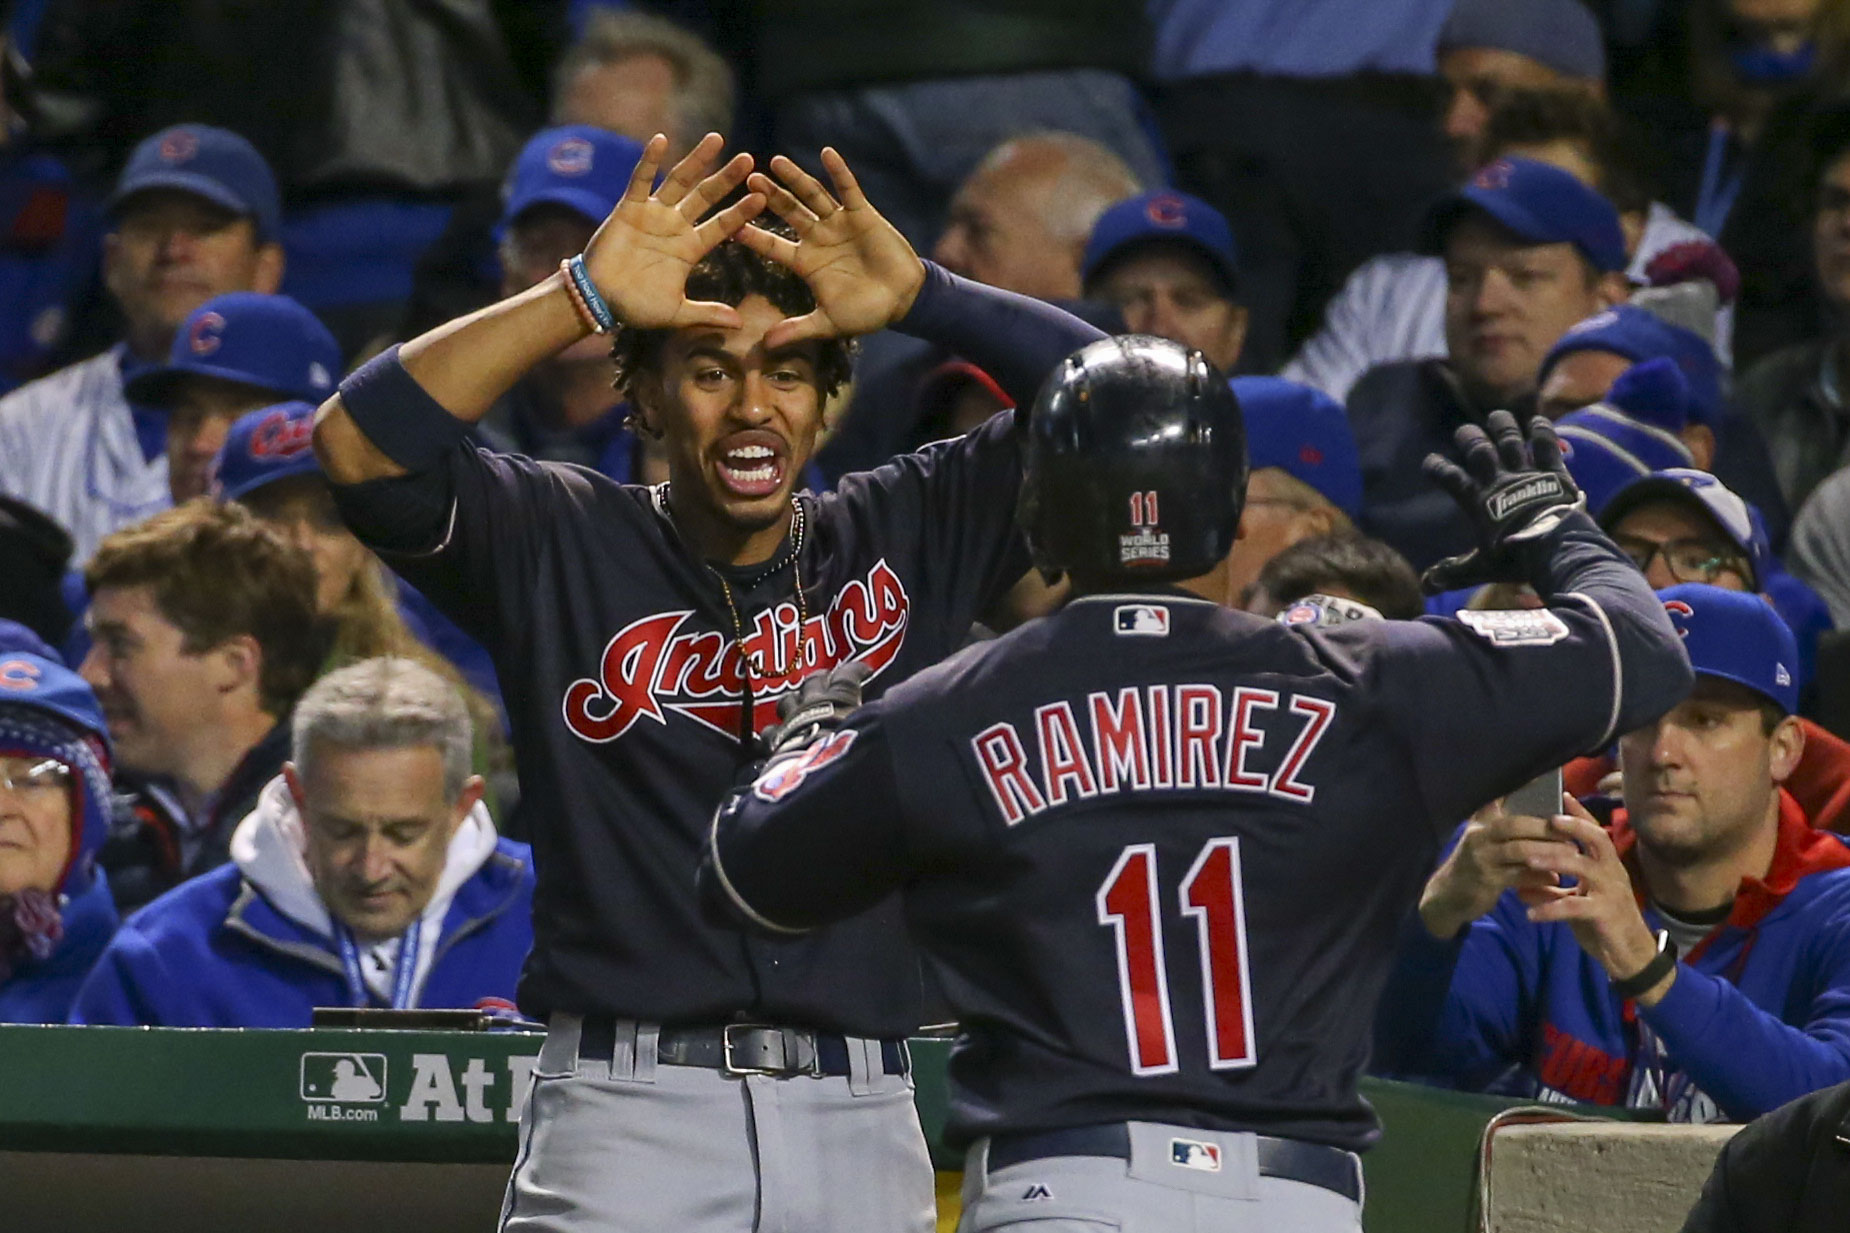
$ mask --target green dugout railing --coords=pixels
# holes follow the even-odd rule
[[[450,1163],[504,1163],[515,1154],[519,1108],[541,1038],[531,1033],[442,1033],[366,1030],[263,1031],[28,1027],[0,1027],[0,1151],[242,1158]],[[1384,1120],[1383,1141],[1366,1156],[1368,1233],[1465,1233],[1469,1224],[1479,1141],[1486,1123],[1511,1102],[1371,1080],[1363,1088]],[[931,1039],[913,1043],[920,1114],[941,1169],[956,1170],[960,1161],[937,1146],[946,1108],[945,1063],[949,1042]]]

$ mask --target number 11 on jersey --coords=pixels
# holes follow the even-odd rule
[[[1146,843],[1125,847],[1096,895],[1098,921],[1115,931],[1120,990],[1132,1071],[1139,1076],[1174,1073],[1179,1067],[1168,984],[1155,845]],[[1181,912],[1196,923],[1210,1069],[1248,1068],[1256,1063],[1238,838],[1216,838],[1204,846],[1177,888]]]

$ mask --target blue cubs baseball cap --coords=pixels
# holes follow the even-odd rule
[[[645,150],[641,144],[625,136],[587,125],[571,125],[542,130],[527,142],[512,165],[503,187],[504,208],[496,231],[502,232],[527,210],[540,204],[554,204],[570,209],[595,224],[602,222],[620,201]]]
[[[251,411],[234,421],[212,465],[209,484],[212,495],[221,501],[236,501],[265,486],[293,476],[322,473],[312,447],[312,431],[317,405],[294,400]]]
[[[1662,469],[1627,483],[1612,495],[1596,519],[1609,534],[1630,511],[1655,500],[1673,501],[1706,516],[1746,558],[1751,576],[1746,580],[1750,589],[1758,591],[1769,574],[1773,558],[1764,523],[1750,504],[1708,472],[1685,467]]]
[[[1628,257],[1617,211],[1603,196],[1571,174],[1550,164],[1517,156],[1504,156],[1479,169],[1464,186],[1440,199],[1427,213],[1424,230],[1425,251],[1442,256],[1446,237],[1460,218],[1474,211],[1484,213],[1529,244],[1571,243],[1600,271],[1615,272],[1627,269]]]
[[[1632,367],[1615,381],[1605,400],[1565,415],[1554,424],[1568,469],[1587,498],[1589,508],[1597,518],[1613,495],[1632,481],[1657,471],[1690,467],[1694,458],[1678,434],[1687,423],[1688,390],[1673,362],[1659,358]]]
[[[1348,419],[1341,405],[1319,390],[1292,381],[1270,377],[1236,377],[1229,382],[1240,404],[1252,470],[1275,466],[1308,485],[1352,518],[1360,515],[1363,485],[1358,451]]]
[[[1658,592],[1673,625],[1677,629],[1695,674],[1735,682],[1771,700],[1788,716],[1797,710],[1799,661],[1796,640],[1787,624],[1761,596],[1702,584],[1681,584]]]
[[[1642,308],[1630,304],[1607,309],[1570,327],[1545,356],[1538,374],[1538,384],[1545,382],[1550,371],[1562,357],[1578,351],[1605,351],[1639,363],[1664,358],[1675,364],[1686,382],[1690,399],[1690,418],[1696,423],[1714,426],[1723,414],[1723,367],[1712,346],[1695,332],[1665,320]]]
[[[196,195],[255,222],[259,239],[270,240],[277,237],[281,221],[280,193],[270,166],[252,144],[234,131],[198,124],[184,124],[161,130],[138,144],[129,157],[107,206],[114,218],[131,197],[150,190],[167,189]]]
[[[170,399],[177,384],[191,374],[246,384],[287,397],[319,402],[331,395],[342,368],[341,351],[334,337],[308,309],[289,297],[251,292],[235,292],[212,298],[191,313],[175,334],[167,364],[137,376],[125,386],[130,399],[160,405]]]
[[[1113,259],[1130,246],[1156,240],[1178,241],[1198,251],[1231,293],[1238,285],[1238,255],[1231,227],[1225,216],[1202,199],[1171,189],[1159,189],[1118,202],[1099,217],[1087,242],[1082,259],[1082,282],[1089,285]]]

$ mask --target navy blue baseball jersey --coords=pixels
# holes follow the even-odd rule
[[[935,965],[964,1032],[951,1061],[953,1138],[1137,1119],[1267,1133],[1358,1149],[1373,1139],[1376,1121],[1356,1087],[1398,930],[1432,865],[1442,835],[1472,809],[1673,706],[1691,682],[1684,653],[1644,580],[1580,514],[1548,540],[1550,609],[1301,630],[1176,594],[1089,596],[912,679],[805,749],[773,760],[717,814],[706,892],[764,930],[806,927],[864,907],[903,885],[910,926]]]
[[[679,537],[660,490],[620,484],[587,469],[458,446],[434,471],[335,489],[345,519],[395,568],[491,651],[503,687],[535,856],[534,946],[518,990],[522,1011],[541,1018],[558,1009],[681,1025],[751,1018],[868,1036],[899,1037],[919,1025],[922,978],[896,903],[870,904],[857,921],[801,939],[755,939],[702,918],[694,882],[712,812],[752,754],[741,737],[773,724],[777,699],[810,671],[854,658],[870,664],[875,694],[958,649],[976,617],[1027,569],[1025,549],[1010,522],[1020,475],[1010,413],[972,433],[842,480],[830,495],[799,495],[800,553],[791,535],[764,566],[733,568],[704,564]],[[1048,369],[1099,334],[1058,310],[951,278],[934,267],[907,327],[973,355],[1024,399]],[[739,646],[721,577],[730,589],[745,637]],[[759,663],[749,694],[741,656]]]

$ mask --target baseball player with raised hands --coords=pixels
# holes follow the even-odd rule
[[[1027,569],[1026,551],[1009,518],[1021,472],[1010,417],[842,482],[822,498],[795,491],[830,395],[847,374],[850,336],[892,325],[969,355],[1025,405],[1047,371],[1098,332],[1049,306],[968,283],[922,261],[867,201],[839,156],[825,152],[830,188],[780,158],[759,176],[745,154],[720,164],[720,138],[710,135],[653,187],[666,141],[651,141],[624,197],[579,257],[533,288],[387,352],[354,374],[319,414],[315,440],[343,514],[356,533],[490,650],[503,681],[536,859],[535,943],[518,991],[522,1010],[548,1022],[501,1226],[507,1230],[920,1231],[933,1226],[933,1178],[912,1100],[904,1038],[921,1020],[920,974],[895,901],[871,905],[851,923],[796,940],[747,937],[704,920],[694,891],[696,869],[713,809],[776,719],[777,702],[809,671],[857,660],[873,695],[956,649],[975,618]],[[523,371],[595,331],[609,332],[617,384],[669,462],[668,484],[623,486],[586,470],[473,449],[465,432]],[[749,223],[768,205],[785,225]]]
[[[1123,337],[1085,347],[1046,385],[1026,424],[1020,520],[1039,566],[1068,573],[1076,596],[1063,610],[961,653],[849,713],[853,679],[840,669],[813,687],[774,757],[717,812],[702,881],[708,903],[767,933],[816,928],[904,889],[909,922],[957,1011],[963,1034],[952,1056],[950,1136],[967,1147],[963,1231],[1109,1227],[1126,1231],[1360,1230],[1360,1162],[1378,1127],[1356,1086],[1397,933],[1454,821],[1535,774],[1669,709],[1691,685],[1688,664],[1657,598],[1579,507],[1544,421],[1532,428],[1534,452],[1506,413],[1459,432],[1467,470],[1437,470],[1480,527],[1479,549],[1446,567],[1447,580],[1523,575],[1551,605],[1533,612],[1468,613],[1465,620],[1359,621],[1328,630],[1284,625],[1194,598],[1176,586],[1222,559],[1239,523],[1246,464],[1236,399],[1197,354],[1162,340]]]

